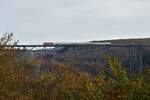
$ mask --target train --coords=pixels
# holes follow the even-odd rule
[[[51,45],[55,45],[55,42],[43,42],[43,45],[46,46]]]
[[[45,46],[49,46],[49,45],[53,46],[58,45],[81,45],[79,44],[83,45],[86,44],[84,45],[90,44],[103,45],[108,44],[106,45],[110,45],[112,43],[110,42],[43,42],[44,47]]]

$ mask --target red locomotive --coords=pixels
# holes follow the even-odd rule
[[[54,46],[55,44],[55,42],[44,42],[43,45],[46,46]]]

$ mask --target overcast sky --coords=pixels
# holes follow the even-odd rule
[[[16,38],[20,40],[20,44],[39,44],[45,41],[82,41],[97,40],[101,40],[119,38],[127,38],[146,37],[150,37],[150,0],[0,0],[0,34],[7,32],[14,32]]]

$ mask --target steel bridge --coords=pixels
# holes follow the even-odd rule
[[[12,47],[17,48],[30,49],[37,48],[41,48],[56,47],[67,47],[65,48],[74,47],[99,47],[106,48],[108,50],[112,47],[120,47],[127,48],[129,52],[129,59],[128,57],[130,65],[128,71],[129,69],[129,74],[131,75],[132,73],[136,73],[138,71],[142,72],[143,68],[143,63],[142,58],[143,52],[143,48],[148,47],[150,47],[150,45],[146,45],[130,44],[108,44],[92,43],[83,44],[77,43],[73,43],[75,44],[57,44],[53,45],[55,44],[47,45],[7,45],[4,47],[8,48]]]

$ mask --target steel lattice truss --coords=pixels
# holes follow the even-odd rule
[[[95,47],[106,48],[104,49],[108,50],[113,47],[116,47],[121,48],[119,47],[127,48],[129,52],[129,60],[130,64],[129,71],[130,74],[135,73],[138,71],[142,71],[143,69],[142,56],[143,48],[146,47],[150,47],[150,45],[138,45],[134,44],[136,45],[131,44],[133,45],[129,44],[101,44],[94,43],[90,44],[63,44],[47,45],[8,45],[4,46],[7,48],[11,48],[30,50],[42,50],[51,48],[60,47],[64,47],[66,48],[75,47],[73,48],[78,47]],[[45,53],[46,55],[46,52]]]

